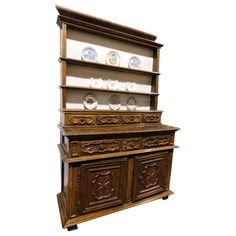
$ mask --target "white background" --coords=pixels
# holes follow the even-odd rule
[[[1,3],[1,33],[0,38],[1,118],[1,162],[0,179],[1,183],[0,204],[0,235],[101,235],[180,235],[184,236],[215,235],[236,235],[235,219],[236,215],[236,176],[235,129],[236,47],[236,18],[234,0],[198,0],[160,1],[156,0],[134,1],[87,0],[75,1],[12,1],[8,0]],[[56,125],[59,121],[59,88],[59,64],[57,60],[59,53],[59,30],[56,24],[57,13],[54,5],[57,3],[93,15],[133,27],[158,35],[158,42],[165,44],[161,52],[161,72],[159,109],[164,110],[163,123],[182,127],[176,136],[176,144],[181,147],[175,151],[171,184],[171,189],[176,193],[166,201],[157,201],[81,224],[78,230],[69,233],[61,228],[56,195],[60,191],[59,154],[56,145],[59,141],[59,133]]]

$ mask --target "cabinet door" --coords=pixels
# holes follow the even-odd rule
[[[87,164],[83,164],[80,169],[81,173],[81,184],[80,197],[81,201],[80,212],[85,213],[121,204],[124,202],[125,194],[126,175],[127,169],[127,159],[125,158],[114,160],[98,161]]]
[[[168,152],[160,152],[160,153],[145,155],[135,157],[134,175],[133,192],[133,200],[138,200],[148,196],[156,194],[161,192],[165,190],[165,180],[167,173],[167,164]]]

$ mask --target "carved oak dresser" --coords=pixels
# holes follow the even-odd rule
[[[175,147],[174,142],[174,135],[178,128],[161,124],[161,118],[162,112],[158,110],[159,59],[161,44],[155,42],[157,36],[128,27],[97,18],[62,7],[56,6],[59,13],[57,23],[60,29],[60,61],[61,70],[60,93],[61,100],[60,115],[60,142],[59,146],[61,167],[61,192],[57,195],[62,225],[69,230],[76,229],[79,223],[154,200],[159,199],[167,199],[173,192],[169,189],[173,151]]]

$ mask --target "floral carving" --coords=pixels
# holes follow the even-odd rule
[[[159,182],[159,178],[160,166],[158,162],[154,162],[145,165],[143,170],[139,177],[140,179],[140,181],[143,185],[145,189],[156,186]]]
[[[113,173],[110,171],[108,171],[104,173],[99,173],[94,176],[92,180],[93,188],[92,197],[93,195],[94,199],[98,201],[103,199],[107,199],[111,197],[113,192],[115,191],[116,185],[114,179]]]

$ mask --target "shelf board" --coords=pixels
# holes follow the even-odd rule
[[[131,73],[145,75],[153,76],[160,75],[160,73],[159,72],[142,70],[138,69],[133,69],[125,67],[109,65],[108,64],[104,64],[92,62],[85,61],[73,59],[71,58],[60,57],[59,60],[59,62],[65,61],[67,63],[77,65],[88,66],[103,69],[114,71],[119,71],[129,73]]]
[[[98,91],[105,92],[118,93],[129,94],[144,95],[153,96],[157,96],[159,95],[158,93],[154,93],[150,92],[152,93],[138,92],[134,92],[122,90],[115,90],[99,88],[85,87],[77,86],[65,85],[61,85],[60,88],[65,89],[77,89],[81,90]]]
[[[59,124],[58,126],[63,135],[68,136],[83,136],[96,135],[100,135],[105,134],[103,135],[115,134],[119,135],[122,134],[122,135],[134,133],[142,133],[146,132],[147,133],[171,131],[175,131],[179,130],[179,128],[171,126],[160,124],[156,125],[130,126],[129,127],[125,126],[112,127],[112,130],[111,127],[83,127],[63,127],[63,126]]]
[[[105,113],[103,112],[108,113],[116,114],[123,113],[130,113],[128,114],[134,113],[132,114],[139,113],[161,113],[164,111],[158,110],[136,110],[132,111],[124,110],[106,110],[96,109],[92,110],[82,109],[59,109],[60,112],[79,112],[92,113],[96,113],[100,112]]]

